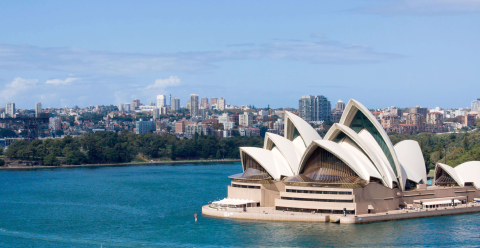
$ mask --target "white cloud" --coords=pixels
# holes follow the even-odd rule
[[[104,52],[73,48],[43,48],[32,46],[0,45],[0,69],[11,70],[41,70],[69,72],[83,72],[119,75],[169,71],[195,71],[215,68],[214,64],[222,61],[243,60],[257,60],[261,59],[302,61],[308,63],[365,63],[378,62],[398,57],[392,54],[375,52],[373,49],[362,46],[347,45],[337,42],[301,42],[279,41],[279,42],[247,47],[243,51],[232,47],[226,50],[214,51],[153,54],[141,54]],[[60,84],[63,80],[53,82]]]
[[[8,101],[14,99],[14,97],[26,91],[31,90],[35,87],[38,81],[38,79],[25,79],[18,77],[11,82],[5,85],[4,89],[0,91],[0,98]]]
[[[163,79],[156,79],[154,83],[147,86],[146,89],[157,89],[162,90],[168,87],[175,86],[177,86],[181,84],[181,79],[176,76],[170,76],[169,78]]]
[[[73,78],[69,77],[64,80],[58,79],[47,80],[45,83],[45,84],[60,85],[67,85],[71,83],[80,79],[81,78]]]
[[[385,4],[386,1],[382,1],[382,5],[374,5],[357,9],[356,11],[369,14],[390,15],[434,15],[453,14],[472,13],[480,11],[480,0],[399,0],[395,1],[389,1]]]

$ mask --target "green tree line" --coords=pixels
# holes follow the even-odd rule
[[[112,132],[104,132],[88,133],[80,137],[75,137],[67,136],[62,139],[57,139],[35,140],[31,142],[21,141],[15,141],[8,148],[4,155],[12,159],[43,161],[44,165],[76,164],[117,163],[122,163],[131,162],[139,154],[148,159],[176,160],[177,159],[206,159],[239,158],[239,147],[246,146],[263,147],[263,139],[260,137],[243,137],[217,138],[211,135],[200,135],[196,134],[193,139],[180,139],[171,134],[157,135],[150,133],[139,135],[127,131],[123,131],[119,134]]]

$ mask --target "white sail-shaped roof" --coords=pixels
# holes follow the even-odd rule
[[[285,133],[285,138],[291,140],[297,149],[302,153],[305,151],[306,147],[308,147],[313,140],[321,140],[322,138],[314,128],[308,123],[304,120],[298,116],[290,112],[285,111],[285,123],[284,127]],[[300,135],[301,136],[293,138],[295,127]]]
[[[290,169],[294,174],[298,169],[299,163],[302,155],[298,149],[294,146],[293,142],[279,135],[267,132],[265,136],[264,149],[271,150],[273,151],[274,149],[279,151],[289,164]]]
[[[366,176],[367,174],[369,178],[374,177],[378,179],[382,179],[382,177],[372,162],[356,145],[354,141],[347,137],[345,137],[338,143],[341,147],[347,151],[356,162],[356,163],[360,165]]]
[[[279,153],[275,153],[269,150],[253,147],[240,147],[241,158],[243,159],[242,153],[246,153],[261,165],[275,180],[279,180],[283,176],[294,176],[286,160]],[[245,165],[242,160],[242,167],[245,172]]]
[[[317,147],[321,147],[334,155],[342,161],[352,169],[357,175],[363,179],[368,181],[370,179],[370,175],[366,169],[362,168],[363,164],[357,162],[360,161],[352,157],[348,150],[344,148],[338,144],[332,141],[322,140],[315,140],[310,144],[301,160],[299,169],[296,174],[300,173],[308,160]]]
[[[373,139],[369,142],[375,142],[380,150],[384,154],[394,173],[399,180],[399,186],[403,191],[405,187],[403,180],[405,173],[398,161],[394,148],[389,138],[384,129],[368,109],[355,100],[351,99],[348,103],[339,123],[352,128],[356,132],[360,134],[362,130],[366,130]]]
[[[369,157],[380,174],[383,181],[386,186],[392,188],[392,182],[396,182],[396,178],[383,153],[381,152],[372,145],[370,139],[362,139],[355,131],[350,128],[346,126],[341,124],[335,123],[330,129],[325,136],[324,139],[333,141],[335,139],[342,133],[343,133],[347,136],[360,147],[365,154]]]
[[[426,184],[426,168],[422,152],[420,147],[417,141],[411,140],[405,140],[396,144],[394,147],[399,161],[406,173],[406,177],[404,179],[404,185],[407,179],[408,179],[417,183],[421,181]]]
[[[474,184],[476,188],[480,188],[480,161],[469,161],[471,162],[466,162],[459,165],[454,168],[452,168],[456,171],[458,178],[459,176],[460,181],[459,185],[464,186],[465,186],[465,183],[472,183]]]
[[[436,166],[435,172],[435,176],[437,176],[437,170],[441,169],[440,168],[447,173],[450,177],[456,181],[459,186],[464,186],[464,183],[462,179],[460,178],[455,169],[445,164],[441,163],[437,163]],[[435,178],[435,182],[437,179],[438,178]]]

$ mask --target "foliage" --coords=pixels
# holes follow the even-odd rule
[[[447,154],[446,161],[447,164],[454,167],[462,163],[470,161],[480,161],[480,134],[479,130],[474,132],[467,132],[447,134],[419,133],[421,134],[405,134],[389,133],[389,137],[394,145],[403,140],[415,140],[420,144],[427,168],[427,171],[435,168],[435,164],[439,162],[445,163],[445,149]]]
[[[62,139],[57,139],[35,140],[29,143],[23,140],[13,142],[5,153],[5,156],[13,159],[34,160],[40,160],[49,165],[53,164],[60,163],[57,157],[65,157],[61,160],[66,164],[75,164],[118,163],[131,162],[139,154],[148,159],[192,159],[239,158],[239,147],[244,146],[249,146],[262,147],[264,141],[259,137],[243,137],[217,138],[211,135],[195,135],[193,139],[179,139],[175,136],[169,134],[157,135],[150,133],[139,135],[124,130],[119,134],[112,132],[103,132],[89,133],[85,134],[81,137],[75,137],[67,136]]]
[[[4,138],[5,137],[17,137],[17,135],[13,130],[9,129],[0,128],[0,137]]]
[[[56,166],[60,165],[60,163],[58,159],[52,154],[48,154],[50,155],[45,156],[43,160],[44,164],[44,165],[51,166]]]
[[[0,166],[4,166],[5,165],[5,161],[2,159],[0,159]]]

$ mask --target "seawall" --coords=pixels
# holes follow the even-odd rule
[[[288,221],[311,222],[333,222],[343,224],[359,224],[383,221],[389,221],[409,219],[420,218],[434,217],[458,214],[464,214],[480,212],[480,205],[467,205],[437,209],[430,209],[428,210],[424,209],[419,211],[415,210],[411,211],[403,210],[397,210],[376,214],[370,214],[355,216],[350,216],[322,214],[314,214],[294,212],[284,212],[273,210],[273,208],[248,208],[246,213],[239,210],[219,210],[210,208],[208,205],[202,207],[202,214],[204,215],[223,218],[242,219],[252,220],[275,221]],[[258,209],[267,209],[266,213],[256,210]]]
[[[92,164],[72,165],[50,166],[20,166],[10,167],[0,166],[0,170],[11,170],[30,169],[34,169],[65,168],[88,167],[101,167],[124,166],[128,166],[137,165],[141,166],[162,165],[172,164],[191,163],[214,163],[235,162],[239,162],[241,159],[227,159],[223,160],[192,160],[170,161],[161,161],[149,162],[127,163],[119,163],[97,164]]]

